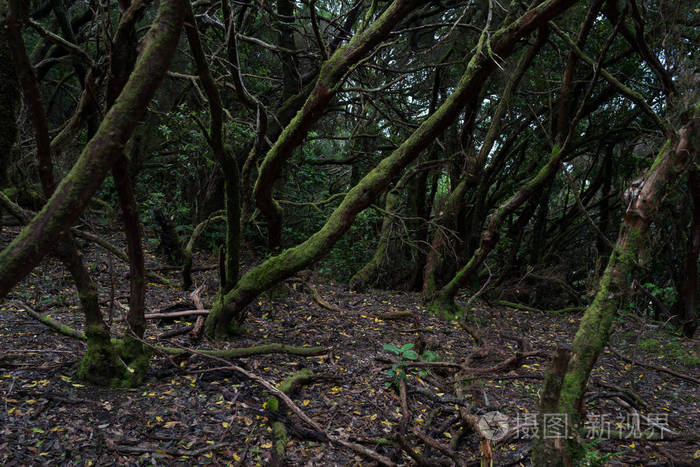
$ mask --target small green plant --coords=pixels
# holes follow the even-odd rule
[[[650,352],[658,352],[659,348],[660,348],[660,344],[658,340],[653,338],[649,338],[643,340],[639,342],[639,347],[644,350]]]
[[[690,368],[697,368],[700,364],[700,356],[694,355],[690,355],[686,356],[683,356],[679,357],[679,363],[684,366]]]
[[[383,349],[398,356],[401,360],[385,372],[390,379],[390,380],[384,383],[387,388],[388,387],[394,386],[398,387],[400,380],[406,378],[407,361],[414,361],[418,360],[418,355],[414,349],[414,344],[410,343],[398,347],[392,344],[384,344]]]
[[[598,438],[590,442],[584,442],[583,446],[585,450],[585,455],[580,465],[588,467],[596,467],[606,465],[612,457],[623,454],[625,452],[623,451],[614,452],[602,454],[596,448],[595,450],[596,445],[603,441],[603,438]]]

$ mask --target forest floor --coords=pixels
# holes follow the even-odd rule
[[[571,342],[581,314],[558,316],[479,303],[475,314],[479,322],[470,327],[480,343],[456,322],[447,322],[424,312],[419,295],[375,290],[358,294],[339,284],[312,278],[307,286],[302,280],[288,281],[275,301],[267,293],[249,313],[245,335],[223,344],[200,341],[197,349],[240,347],[273,342],[301,346],[323,346],[329,350],[324,355],[309,357],[275,354],[236,359],[237,364],[276,385],[304,367],[319,377],[296,391],[291,399],[330,435],[352,440],[400,463],[479,465],[480,442],[473,432],[462,432],[458,407],[500,423],[493,423],[495,465],[529,465],[530,434],[543,374],[558,343]],[[272,460],[273,435],[269,425],[274,415],[263,406],[269,394],[257,383],[230,370],[205,371],[223,364],[196,354],[174,357],[154,354],[145,383],[137,389],[120,390],[95,387],[76,379],[75,371],[86,344],[58,334],[25,313],[24,305],[81,330],[82,320],[69,276],[56,260],[45,260],[0,306],[0,465],[161,465],[165,464],[268,465]],[[627,316],[617,323],[611,342],[593,371],[586,406],[592,429],[600,431],[587,440],[591,465],[700,465],[700,413],[699,396],[698,341],[680,338],[667,328]],[[289,432],[286,454],[289,465],[371,465],[371,461],[346,448],[329,442],[280,404],[281,419]],[[103,309],[108,311],[111,302],[128,302],[127,265],[89,244],[85,254],[99,282]],[[462,372],[464,393],[457,398],[454,381],[458,366],[416,366],[384,349],[384,345],[412,344],[425,361],[456,362],[470,369]],[[146,302],[151,313],[188,298],[180,288],[150,283]],[[188,335],[159,340],[160,334],[184,324],[150,322],[146,341],[173,346],[191,346]],[[215,271],[196,273],[196,284],[212,284],[203,299],[206,307],[215,300]],[[114,334],[123,331],[123,310],[114,306]],[[403,383],[386,375],[394,364],[407,372]],[[396,445],[397,434],[403,432],[406,448],[414,450],[413,460]],[[5,244],[17,229],[4,227],[0,246]],[[690,377],[684,378],[640,364],[660,366]],[[404,384],[407,394],[403,405],[398,387]],[[644,440],[640,431],[664,440]],[[311,290],[315,289],[326,306],[321,306]],[[148,255],[151,266],[159,264],[155,257]],[[177,271],[167,275],[177,283]]]

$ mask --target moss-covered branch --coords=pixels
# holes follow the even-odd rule
[[[270,425],[273,436],[273,457],[275,465],[285,465],[284,461],[287,441],[287,432],[283,423],[279,421],[272,421]],[[314,376],[310,369],[303,369],[291,375],[278,385],[278,390],[290,397],[298,388],[311,382]],[[265,407],[272,412],[279,412],[279,401],[275,396],[271,396],[265,403]]]
[[[378,45],[405,16],[409,12],[422,2],[414,0],[394,0],[376,21],[352,37],[349,43],[335,51],[331,57],[324,62],[314,87],[302,108],[290,122],[267,153],[260,167],[258,176],[254,189],[256,204],[267,220],[269,246],[274,249],[281,245],[281,221],[282,211],[278,202],[272,198],[272,188],[286,160],[290,158],[295,148],[299,146],[310,129],[321,117],[325,109],[335,94],[346,73]]]

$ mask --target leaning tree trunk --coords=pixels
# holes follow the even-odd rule
[[[621,306],[638,262],[639,251],[643,243],[644,236],[664,197],[679,174],[693,161],[700,137],[700,118],[696,117],[683,127],[672,140],[667,141],[650,168],[640,188],[628,191],[629,204],[614,248],[600,282],[594,299],[584,313],[572,345],[572,354],[558,394],[557,413],[566,416],[570,431],[578,428],[584,418],[584,395],[591,370],[608,341],[610,330],[617,311]],[[545,453],[535,451],[534,458],[543,459],[539,466],[565,466],[575,464],[584,453],[577,439],[573,437],[559,443],[536,443],[537,449],[546,449]]]
[[[176,49],[184,14],[185,5],[184,0],[164,0],[160,2],[159,15],[150,32],[147,44],[138,59],[134,70],[116,101],[106,115],[94,137],[88,143],[70,172],[66,175],[42,209],[20,233],[0,254],[0,297],[6,296],[13,286],[29,273],[53,247],[54,240],[64,234],[79,217],[98,188],[114,161],[119,156],[163,78]]]
[[[283,165],[292,155],[295,148],[299,146],[313,124],[321,118],[324,110],[334,96],[347,72],[362,59],[392,31],[393,27],[403,19],[405,15],[420,3],[416,0],[394,0],[374,23],[353,36],[348,44],[338,49],[329,59],[324,62],[314,87],[302,108],[287,126],[265,157],[260,167],[258,176],[254,189],[256,204],[267,221],[268,229],[268,244],[271,250],[280,248],[282,239],[282,209],[272,195],[272,188],[279,175]]]
[[[482,34],[477,52],[472,57],[454,91],[437,110],[431,115],[390,155],[384,159],[357,184],[352,188],[321,229],[302,243],[267,260],[241,277],[236,286],[213,308],[206,321],[206,332],[208,336],[221,338],[231,332],[235,332],[245,317],[245,308],[261,293],[317,260],[330,249],[334,244],[350,227],[358,213],[370,205],[375,198],[451,122],[497,66],[485,50],[489,50],[504,58],[510,55],[519,39],[527,35],[572,5],[576,0],[549,0],[541,3],[507,26],[490,34],[490,44],[486,44],[486,33]]]

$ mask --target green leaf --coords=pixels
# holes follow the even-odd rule
[[[401,347],[400,351],[403,353],[411,349],[413,349],[414,345],[413,343],[407,343],[409,344],[405,344]]]
[[[400,349],[394,345],[390,344],[385,344],[383,347],[384,350],[391,352],[398,355],[401,353]]]
[[[412,350],[408,350],[403,353],[403,357],[409,360],[417,360],[418,358],[418,353]]]

